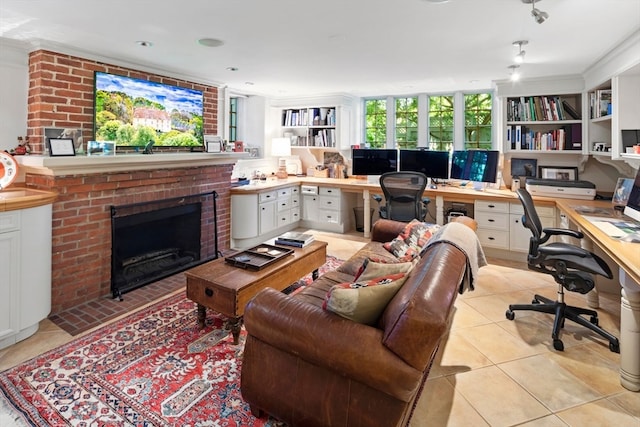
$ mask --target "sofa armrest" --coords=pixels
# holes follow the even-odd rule
[[[271,288],[261,290],[247,305],[244,314],[244,322],[248,334],[282,351],[296,356],[308,362],[344,376],[408,402],[420,385],[422,373],[411,367],[382,344],[382,331],[374,327],[354,322],[282,293]]]
[[[372,241],[381,242],[388,242],[392,240],[398,236],[404,229],[407,224],[403,222],[385,219],[378,219],[374,224],[372,229],[371,238]]]

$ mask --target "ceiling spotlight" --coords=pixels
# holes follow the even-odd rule
[[[518,47],[518,53],[515,55],[514,60],[516,63],[520,64],[524,62],[525,53],[526,53],[522,48],[523,45],[527,45],[529,41],[525,40],[517,40],[519,41],[515,41],[511,44]]]
[[[197,41],[200,45],[208,47],[218,47],[223,45],[225,43],[221,40],[212,38],[202,38]]]
[[[239,70],[239,68],[231,66],[230,66],[226,68],[226,70],[234,72]]]
[[[511,70],[510,75],[510,80],[513,81],[518,81],[520,77],[520,75],[518,71],[516,70],[521,66],[517,65],[510,65],[508,68]]]
[[[539,24],[543,23],[547,19],[549,18],[549,14],[536,8],[535,9],[535,5],[536,1],[542,1],[540,0],[521,0],[523,3],[528,4],[532,4],[532,10],[531,14],[534,18],[535,21]]]
[[[142,41],[136,41],[136,44],[142,47],[152,47],[153,45],[153,43],[149,41],[145,41],[141,40]]]

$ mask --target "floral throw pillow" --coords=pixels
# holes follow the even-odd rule
[[[368,281],[376,278],[399,273],[409,273],[416,263],[415,261],[411,262],[396,262],[392,263],[384,262],[378,262],[371,259],[365,259],[353,280],[357,282],[362,281]]]
[[[369,325],[374,325],[386,307],[389,302],[395,295],[407,278],[405,273],[397,273],[374,279],[367,281],[360,281],[353,283],[344,283],[333,286],[327,294],[322,308],[354,321]]]
[[[398,258],[408,261],[418,256],[435,231],[440,227],[435,224],[428,224],[415,219],[406,225],[402,232],[394,239],[390,242],[383,243],[383,247]]]

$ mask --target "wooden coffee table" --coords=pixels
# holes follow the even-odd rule
[[[236,267],[225,262],[225,258],[220,258],[185,271],[186,281],[187,297],[197,303],[198,324],[200,328],[204,327],[207,307],[225,315],[230,318],[229,326],[234,340],[234,345],[238,343],[242,322],[242,317],[247,302],[261,290],[267,287],[283,290],[310,272],[317,278],[318,268],[326,262],[326,242],[316,241],[303,248],[295,248],[292,254],[258,271],[254,271]]]

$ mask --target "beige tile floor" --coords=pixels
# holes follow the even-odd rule
[[[550,277],[526,270],[525,264],[491,259],[490,265],[480,269],[477,289],[458,297],[450,331],[442,344],[412,421],[411,427],[434,426],[640,426],[640,394],[626,390],[619,383],[619,354],[611,353],[606,343],[594,334],[568,321],[562,334],[565,352],[558,352],[553,349],[550,335],[552,316],[538,313],[517,312],[514,322],[505,319],[505,311],[509,303],[528,303],[535,292],[555,299],[556,285]],[[36,334],[27,340],[0,351],[0,370],[6,369],[73,338],[46,319]],[[314,231],[317,239],[329,242],[328,253],[345,260],[365,243],[359,232],[342,235]],[[600,293],[600,324],[619,337],[620,311],[620,296],[615,294]],[[570,304],[585,306],[584,296],[568,293],[565,301]],[[9,420],[0,413],[0,426],[11,425]]]

